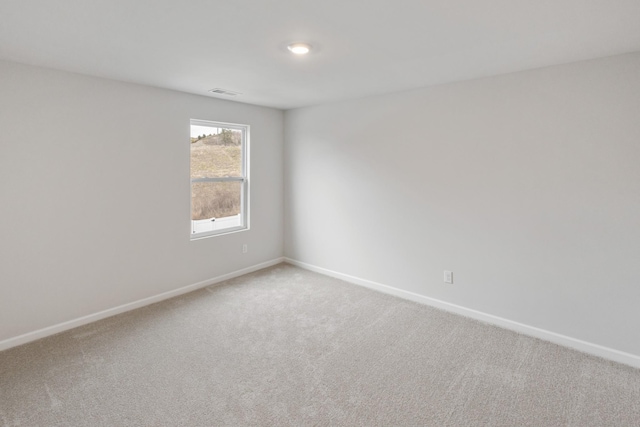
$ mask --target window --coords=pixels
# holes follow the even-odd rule
[[[191,233],[192,239],[240,230],[248,228],[248,194],[249,188],[247,167],[249,126],[191,119],[190,165],[191,191]]]

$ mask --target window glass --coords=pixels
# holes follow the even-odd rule
[[[191,186],[191,237],[201,237],[248,228],[248,183],[247,168],[248,126],[195,120],[191,120],[191,137],[190,146],[191,164],[190,168]]]

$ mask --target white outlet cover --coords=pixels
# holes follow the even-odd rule
[[[453,282],[453,275],[452,271],[444,271],[444,282],[447,283],[452,284]]]

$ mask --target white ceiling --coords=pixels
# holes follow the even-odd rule
[[[225,0],[0,0],[0,59],[4,59],[205,95],[209,89],[218,87],[243,93],[233,100],[286,109],[522,70],[630,52],[640,51],[640,0]],[[296,41],[310,42],[315,48],[307,57],[296,57],[286,51],[286,44]]]

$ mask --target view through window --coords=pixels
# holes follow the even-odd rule
[[[191,120],[191,142],[190,146],[191,162],[191,230],[192,238],[217,234],[248,228],[247,202],[248,189],[247,166],[248,126],[213,122],[200,120]]]

